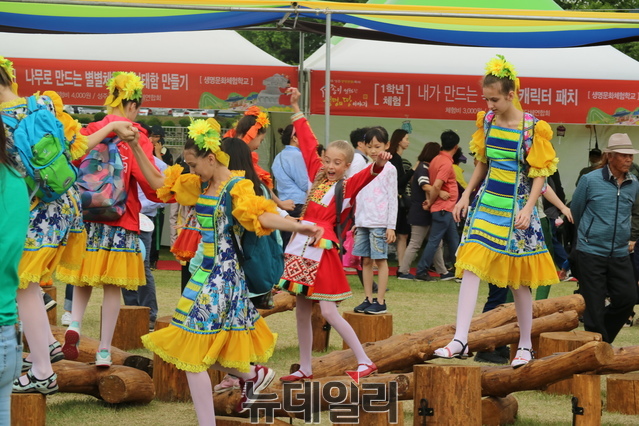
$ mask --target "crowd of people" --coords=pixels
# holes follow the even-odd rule
[[[612,134],[605,151],[580,176],[570,209],[565,204],[549,124],[524,111],[518,100],[519,81],[512,65],[499,55],[487,64],[481,87],[488,111],[479,113],[469,149],[476,165],[467,183],[458,164],[467,161],[460,147],[460,135],[451,130],[443,131],[439,142],[426,142],[414,164],[402,157],[410,143],[408,130],[389,132],[381,126],[353,129],[349,141],[336,140],[321,148],[299,105],[301,93],[289,87],[293,123],[280,131],[283,150],[274,158],[270,173],[259,166],[257,152],[270,124],[267,113],[252,106],[226,135],[214,119],[192,121],[184,149],[175,161],[162,143],[162,128],[147,129],[135,121],[143,100],[143,83],[135,73],[117,71],[107,83],[106,117],[83,128],[63,111],[62,99],[54,91],[26,98],[19,95],[12,62],[0,56],[0,101],[5,132],[0,133],[0,224],[11,221],[0,238],[0,247],[7,255],[0,271],[0,350],[4,364],[0,370],[0,419],[9,418],[10,392],[52,394],[59,390],[52,364],[62,359],[77,359],[83,318],[94,287],[103,288],[100,341],[94,364],[107,369],[112,363],[110,349],[121,302],[150,307],[150,333],[142,337],[145,347],[185,372],[199,424],[215,424],[212,393],[239,388],[242,395],[236,410],[246,412],[251,394],[263,391],[276,376],[265,364],[274,353],[277,337],[256,310],[257,299],[249,287],[235,232],[265,236],[280,230],[285,269],[274,289],[295,295],[300,368],[278,379],[285,383],[313,379],[311,307],[318,302],[322,315],[352,349],[359,366],[349,374],[365,377],[378,371],[349,323],[339,314],[338,303],[353,296],[343,268],[355,267],[366,296],[354,311],[374,315],[388,312],[389,245],[396,244],[398,280],[460,280],[455,336],[447,345],[434,351],[437,358],[468,358],[468,333],[482,279],[491,286],[485,311],[505,302],[510,292],[514,299],[521,336],[511,366],[518,369],[534,358],[531,339],[533,288],[539,298],[548,296],[549,286],[559,281],[558,271],[570,268],[586,301],[585,330],[601,333],[605,342],[612,342],[630,315],[637,298],[637,278],[633,270],[631,226],[639,183],[631,171],[635,150],[627,134]],[[158,309],[152,270],[157,258],[157,231],[164,206],[177,234],[171,240],[173,254],[182,262],[181,296],[169,327],[153,332]],[[77,165],[78,181],[60,189],[31,170],[31,156],[23,153],[25,146],[52,142],[24,132],[19,123],[26,119],[43,124],[53,118],[65,133],[55,160]],[[40,287],[54,276],[68,285],[63,323],[68,326],[62,345],[51,334]],[[569,257],[558,242],[555,224],[562,219],[575,225],[575,243]],[[228,375],[213,389],[207,371],[212,366]],[[22,359],[22,326],[31,352]],[[415,273],[410,270],[421,249]]]

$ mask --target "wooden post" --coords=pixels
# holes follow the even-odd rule
[[[482,399],[482,425],[487,426],[497,426],[514,424],[518,413],[518,402],[514,396],[511,394],[505,397],[486,397]]]
[[[122,305],[116,324],[113,338],[112,345],[120,349],[125,350],[136,349],[144,347],[141,340],[141,336],[149,333],[149,328],[150,308],[143,306],[130,306]]]
[[[48,294],[52,299],[57,301],[57,288],[52,285],[47,285],[45,286],[41,286],[42,291]],[[47,313],[48,319],[50,325],[57,325],[57,305],[50,309]]]
[[[592,341],[601,341],[601,335],[598,333],[589,332],[581,330],[572,330],[574,331],[541,333],[539,339],[539,347],[538,358],[542,358],[556,353],[569,352],[578,348]],[[558,394],[569,395],[573,394],[572,389],[572,379],[566,379],[553,384],[549,385],[545,392],[552,394]]]
[[[319,303],[313,303],[311,320],[312,324],[313,339],[312,344],[312,351],[325,352],[328,348],[331,326],[324,318],[322,315]]]
[[[389,412],[374,412],[364,411],[363,407],[360,404],[357,424],[369,426],[388,426],[392,424],[400,425],[404,425],[403,404],[401,401],[397,401],[397,421],[392,423],[389,420]],[[351,425],[354,423],[333,423],[333,426],[346,426]],[[323,418],[326,413],[322,413]]]
[[[186,402],[191,401],[191,397],[186,378],[185,372],[176,368],[175,365],[166,362],[154,353],[153,368],[153,382],[155,389],[156,399],[167,402],[174,401]],[[225,374],[217,370],[209,369],[208,371],[211,378],[212,387],[219,383]],[[172,318],[171,316],[157,318],[155,326],[156,331],[168,326]]]
[[[481,368],[473,366],[446,365],[438,364],[414,365],[415,390],[414,395],[414,425],[418,426],[423,424],[434,425],[449,425],[454,424],[470,426],[480,426],[482,421],[480,413],[482,409],[481,394]]]
[[[574,421],[573,425],[578,426],[597,426],[601,425],[602,404],[601,399],[601,380],[599,375],[574,374],[572,379],[573,397],[573,414]]]
[[[35,394],[11,394],[11,426],[45,426],[46,418],[46,397],[39,393]]]
[[[343,312],[344,318],[353,328],[359,339],[362,344],[369,342],[375,342],[387,339],[393,335],[393,319],[390,313],[375,315],[351,312]],[[343,341],[343,349],[349,349],[349,346]]]
[[[634,415],[639,414],[639,392],[636,391],[639,389],[639,373],[630,373],[626,374],[618,374],[607,376],[607,399],[606,410],[609,412],[617,412]]]

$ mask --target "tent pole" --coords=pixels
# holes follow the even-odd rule
[[[331,60],[331,27],[332,15],[330,11],[326,11],[326,54],[325,77],[325,142],[324,146],[327,147],[329,142],[330,126],[330,112],[331,90],[331,75],[330,70]]]
[[[297,34],[299,34],[299,59],[298,82],[298,86],[301,93],[305,93],[304,65],[305,49],[304,51],[305,33],[301,31]],[[306,112],[306,107],[302,109]]]

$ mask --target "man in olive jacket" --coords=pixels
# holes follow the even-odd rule
[[[578,232],[576,260],[578,264],[580,292],[586,301],[586,310],[584,314],[584,324],[586,330],[600,333],[605,342],[612,343],[631,313],[637,298],[637,287],[629,255],[634,248],[634,242],[630,242],[632,208],[639,192],[639,182],[629,171],[633,161],[633,155],[639,153],[633,146],[627,134],[616,133],[610,137],[602,162],[602,167],[585,175],[580,179],[571,203],[571,209]],[[611,303],[605,307],[606,296],[610,298]]]

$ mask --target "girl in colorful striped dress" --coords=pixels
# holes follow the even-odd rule
[[[477,298],[479,283],[482,279],[501,287],[510,287],[513,293],[520,331],[519,346],[511,365],[516,368],[526,364],[533,358],[531,337],[532,319],[532,288],[554,284],[558,279],[554,264],[545,244],[538,214],[535,206],[545,184],[545,178],[556,171],[557,158],[551,143],[552,132],[548,124],[523,111],[517,99],[518,82],[513,66],[500,55],[487,64],[487,73],[483,80],[483,94],[490,111],[477,113],[477,129],[470,143],[470,150],[478,161],[470,181],[453,212],[456,221],[467,214],[464,232],[457,254],[456,276],[462,278],[458,304],[456,332],[453,340],[446,347],[435,350],[435,356],[446,358],[465,358],[468,353],[468,332]],[[484,182],[469,209],[469,195],[484,178]]]
[[[164,187],[157,194],[167,202],[174,197],[181,205],[194,205],[202,234],[203,260],[184,290],[172,320],[168,327],[142,337],[145,346],[166,361],[185,371],[200,425],[215,424],[211,382],[206,370],[211,367],[240,378],[242,397],[237,408],[240,413],[247,410],[247,390],[249,382],[255,394],[267,387],[274,377],[274,371],[262,365],[252,364],[266,362],[273,354],[276,338],[250,301],[244,273],[240,266],[233,245],[232,217],[227,216],[227,192],[231,192],[232,216],[246,229],[260,235],[267,235],[274,229],[301,233],[313,238],[321,238],[322,228],[284,219],[277,214],[274,202],[255,195],[253,181],[244,178],[244,172],[228,170],[229,156],[220,149],[219,124],[212,119],[194,121],[189,128],[189,139],[185,145],[184,158],[191,169],[192,174],[181,175],[181,165],[168,168]],[[208,184],[203,194],[201,188],[202,181]]]

